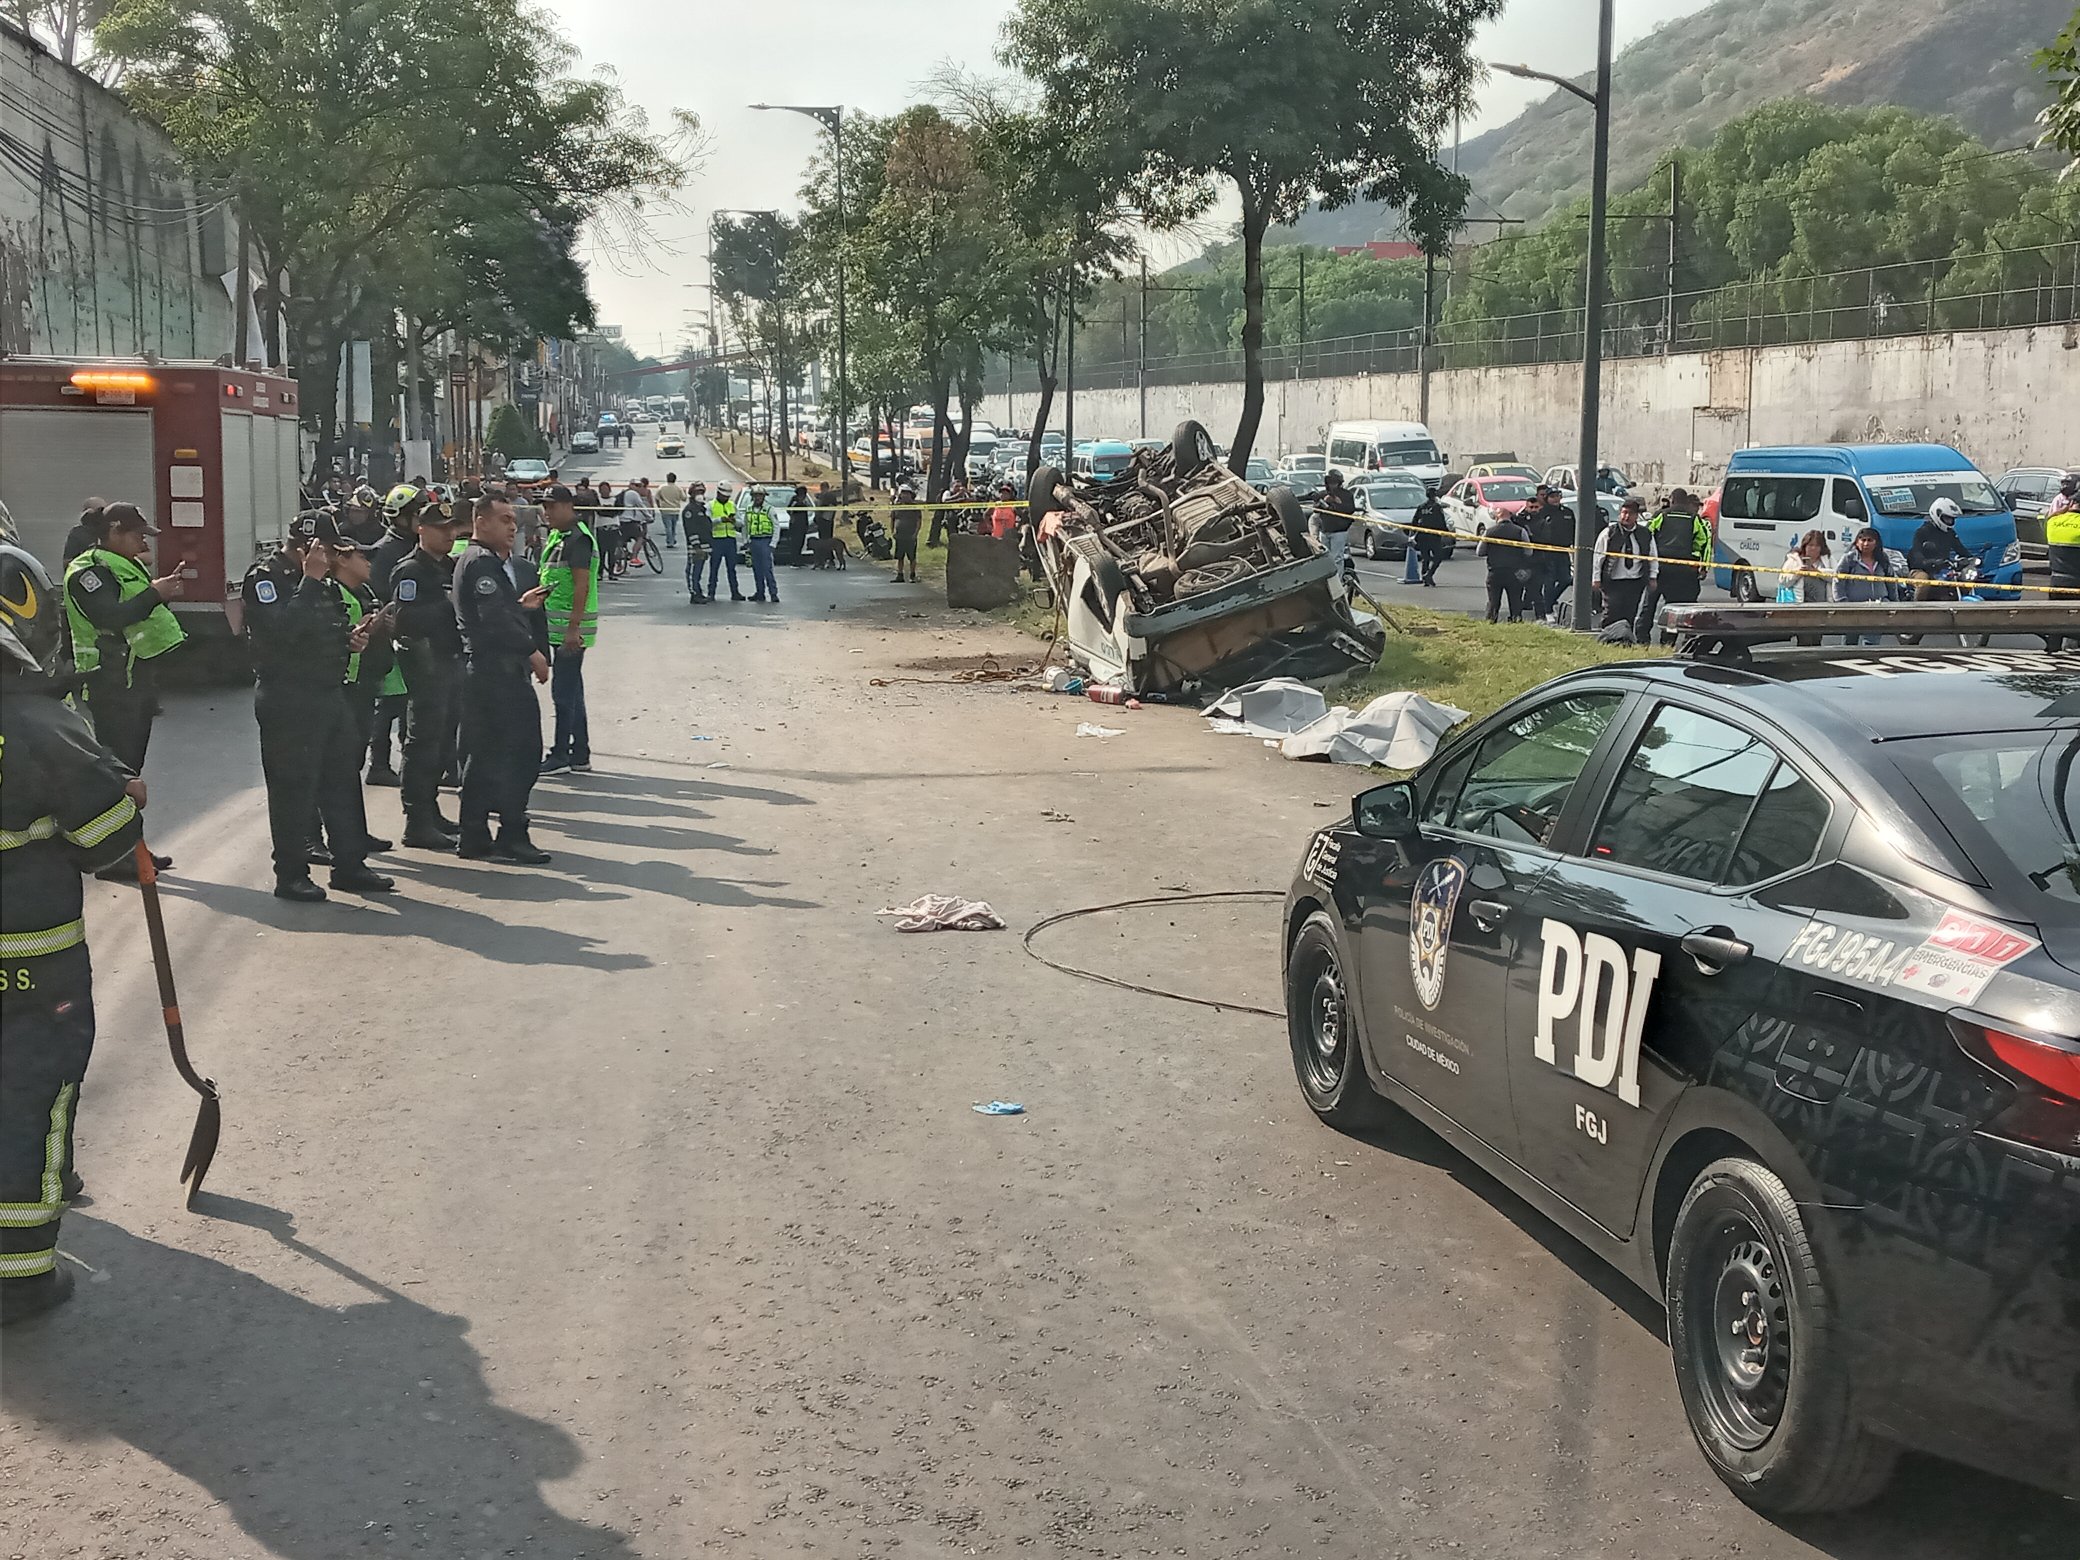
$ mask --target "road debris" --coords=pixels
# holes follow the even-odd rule
[[[1278,747],[1287,759],[1326,759],[1332,762],[1412,769],[1429,760],[1443,734],[1465,719],[1467,712],[1406,690],[1379,695],[1356,713],[1346,706],[1329,706],[1322,692],[1290,678],[1278,678],[1230,691],[1202,711],[1214,732],[1257,736]]]
[[[1087,722],[1079,722],[1075,732],[1076,737],[1092,737],[1107,739],[1125,734],[1124,728],[1111,728]]]
[[[899,917],[894,926],[898,932],[957,931],[1001,930],[1006,924],[988,903],[950,895],[924,895],[907,906],[883,908],[876,915]]]
[[[1021,1103],[999,1100],[993,1100],[985,1104],[979,1103],[970,1107],[974,1112],[987,1116],[1018,1116],[1026,1113],[1025,1107]]]

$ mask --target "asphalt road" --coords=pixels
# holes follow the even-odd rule
[[[1187,710],[1126,711],[947,677],[982,653],[1033,649],[857,564],[845,574],[785,573],[782,607],[689,607],[675,578],[611,585],[592,684],[597,773],[542,784],[536,837],[557,859],[539,872],[395,852],[398,895],[301,907],[272,899],[249,694],[174,697],[148,769],[190,1044],[225,1092],[225,1139],[198,1210],[183,1212],[175,1180],[195,1103],[167,1066],[135,893],[89,884],[101,1044],[82,1102],[82,1167],[93,1197],[64,1227],[84,1282],[71,1307],[7,1337],[0,1379],[0,1554],[168,1560],[885,1555],[1697,1557],[1982,1560],[2073,1554],[2072,1509],[2001,1481],[1915,1461],[1879,1508],[1788,1528],[1751,1515],[1709,1476],[1683,1428],[1655,1310],[1533,1212],[1417,1128],[1357,1141],[1319,1127],[1299,1100],[1278,1022],[1076,982],[1025,956],[1018,933],[1045,914],[1177,890],[1282,889],[1306,831],[1346,801],[1352,777],[1207,734]],[[1277,1006],[1276,901],[1259,899],[1102,914],[1051,933],[1052,955],[1213,998]],[[929,891],[988,898],[1011,930],[906,937],[873,913]],[[588,463],[615,476],[663,469],[648,453]],[[396,792],[372,793],[377,830],[395,833]],[[976,1115],[989,1099],[1022,1101],[1024,1117]]]

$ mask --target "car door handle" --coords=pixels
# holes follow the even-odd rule
[[[1501,925],[1508,912],[1508,907],[1500,902],[1483,900],[1469,903],[1467,907],[1469,916],[1483,933],[1492,933]]]
[[[1692,958],[1700,974],[1714,975],[1731,965],[1746,959],[1753,953],[1752,945],[1733,936],[1729,928],[1716,927],[1688,933],[1681,941],[1681,949]]]

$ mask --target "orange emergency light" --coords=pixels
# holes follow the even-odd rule
[[[149,392],[157,386],[152,375],[141,371],[117,369],[81,369],[73,372],[69,382],[82,391],[116,391]]]

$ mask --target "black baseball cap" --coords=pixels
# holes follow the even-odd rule
[[[298,545],[307,545],[318,539],[320,522],[328,518],[324,510],[308,510],[297,514],[288,527],[287,537],[290,543]]]
[[[158,535],[159,529],[136,505],[126,502],[116,502],[105,506],[101,511],[101,522],[104,529],[110,531],[121,529],[142,529],[147,536]]]
[[[559,482],[551,485],[541,493],[540,500],[543,504],[564,503],[574,503],[575,495],[571,488]]]
[[[358,541],[340,529],[337,515],[329,511],[320,514],[317,523],[315,541],[339,552],[358,552],[362,550]]]

